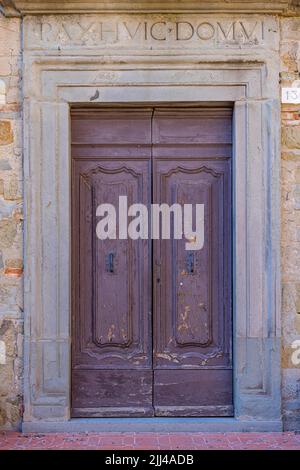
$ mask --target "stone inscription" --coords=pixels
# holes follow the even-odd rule
[[[60,16],[53,17],[30,18],[26,20],[30,22],[27,28],[27,47],[37,47],[41,48],[82,46],[87,47],[103,46],[147,48],[192,47],[234,47],[243,45],[254,46],[264,45],[268,35],[276,33],[274,29],[267,28],[263,19],[228,19],[209,19],[199,15],[188,17],[181,15],[171,17],[162,15],[126,16],[89,15],[81,17],[76,15],[65,18]]]

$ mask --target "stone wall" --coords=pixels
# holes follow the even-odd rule
[[[282,105],[282,236],[282,308],[283,350],[282,354],[283,410],[285,429],[300,429],[300,365],[293,364],[292,357],[293,352],[292,345],[294,341],[300,339],[300,105]],[[281,81],[283,86],[290,86],[296,80],[300,80],[300,17],[291,19],[283,19],[281,23],[281,71]]]
[[[23,337],[22,278],[23,263],[22,258],[22,220],[22,151],[21,66],[20,20],[15,18],[4,18],[0,13],[0,428],[19,428],[22,411],[22,373],[23,367],[22,360],[23,350],[22,341]]]

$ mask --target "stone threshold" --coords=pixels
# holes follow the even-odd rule
[[[238,420],[234,418],[78,418],[65,421],[47,421],[23,422],[22,428],[22,432],[26,433],[37,432],[41,433],[46,432],[103,432],[107,433],[112,432],[170,432],[174,433],[179,432],[283,432],[283,425],[281,420],[273,420],[269,421],[257,420]]]

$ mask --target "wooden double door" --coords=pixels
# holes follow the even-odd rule
[[[72,417],[127,416],[228,416],[233,414],[232,384],[231,241],[231,197],[232,111],[228,108],[167,107],[137,108],[120,108],[78,109],[72,112]],[[151,204],[204,204],[204,247],[200,250],[186,250],[186,239],[168,239],[126,239],[126,234],[118,232],[118,210],[119,196],[127,196],[128,205],[140,203],[150,208]],[[98,204],[111,203],[116,207],[117,239],[100,240],[96,234]]]

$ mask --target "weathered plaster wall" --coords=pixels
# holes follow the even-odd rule
[[[294,341],[300,339],[300,105],[282,105],[282,229],[282,317],[283,339],[282,362],[283,396],[283,415],[286,429],[300,429],[300,365],[293,364],[292,357],[293,351],[292,346]],[[291,86],[294,80],[300,80],[300,17],[291,19],[282,19],[281,26],[281,59],[282,67],[281,78],[283,86]]]
[[[22,349],[23,330],[22,309],[22,194],[22,164],[21,69],[20,20],[15,18],[4,18],[0,13],[0,428],[19,427],[22,410],[22,372],[23,368]]]

